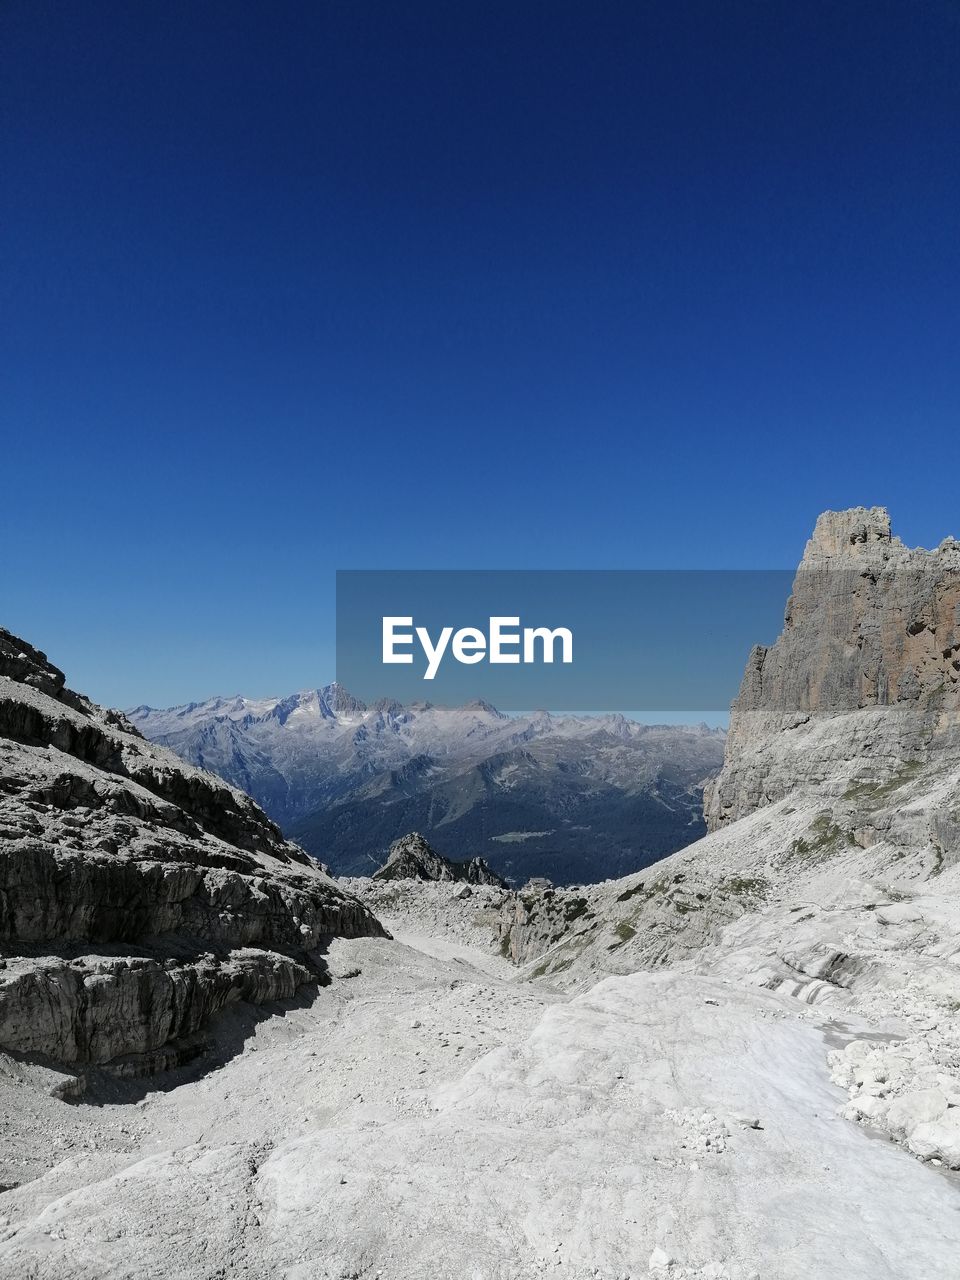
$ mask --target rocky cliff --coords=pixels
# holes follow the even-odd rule
[[[955,750],[960,740],[960,543],[949,537],[935,550],[910,549],[892,535],[889,513],[877,507],[823,513],[806,548],[787,604],[783,632],[773,647],[753,649],[732,711],[723,769],[705,794],[705,814],[711,831],[807,785],[838,796],[854,781],[883,786],[905,768],[917,769],[934,754]]]
[[[892,534],[885,510],[859,508],[820,516],[799,567],[777,644],[752,651],[733,710],[724,766],[706,800],[711,834],[637,875],[572,891],[523,892],[503,905],[500,924],[503,950],[534,975],[579,988],[605,973],[683,962],[740,967],[760,983],[803,992],[803,999],[848,999],[851,990],[889,983],[896,1007],[909,972],[952,1007],[960,998],[960,545],[948,538],[934,551],[908,549]]]
[[[147,741],[118,713],[102,709],[66,687],[64,675],[40,651],[0,628],[0,1048],[70,1063],[112,1063],[117,1072],[134,1073],[164,1066],[198,1050],[197,1037],[212,1013],[235,999],[258,1003],[286,997],[324,975],[317,949],[328,936],[382,935],[382,927],[357,900],[347,895],[298,847],[288,842],[250,798]]]
[[[880,508],[821,515],[798,570],[781,637],[772,648],[753,650],[733,712],[726,762],[707,803],[711,834],[637,876],[571,891],[519,894],[501,907],[502,949],[531,976],[568,989],[585,989],[601,974],[674,965],[724,983],[710,1001],[734,1003],[743,987],[771,989],[789,1002],[832,1008],[840,1031],[859,1022],[859,1034],[830,1040],[832,1080],[848,1091],[840,1115],[879,1130],[924,1161],[960,1170],[960,788],[960,544],[949,538],[934,551],[910,550],[891,535],[889,517]]]

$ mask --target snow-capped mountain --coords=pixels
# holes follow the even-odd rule
[[[508,717],[481,700],[457,707],[382,701],[366,706],[336,683],[281,698],[220,697],[163,710],[140,706],[127,714],[146,736],[252,794],[285,831],[339,873],[364,873],[380,864],[391,842],[412,829],[434,834],[451,857],[484,856],[499,872],[515,879],[544,874],[557,882],[597,880],[633,871],[703,835],[701,784],[722,762],[725,733],[702,726],[644,725],[619,715],[556,716],[544,711]]]

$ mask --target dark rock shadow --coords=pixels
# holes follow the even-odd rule
[[[309,1007],[332,980],[325,956],[330,942],[326,940],[308,954],[270,947],[270,953],[289,959],[310,975],[291,996],[252,1003],[249,999],[229,994],[196,1031],[172,1039],[152,1049],[118,1056],[105,1063],[59,1060],[42,1053],[17,1051],[0,1045],[0,1051],[9,1060],[23,1067],[40,1069],[45,1076],[43,1088],[50,1096],[74,1104],[102,1105],[138,1102],[153,1091],[169,1091],[221,1068],[242,1050],[261,1022]],[[73,962],[85,967],[102,960],[144,961],[181,966],[224,964],[241,951],[256,952],[261,948],[233,948],[212,944],[207,940],[174,935],[149,939],[140,944],[109,944],[92,947],[90,943],[18,945],[16,957],[7,949],[9,960],[46,958],[69,965]]]
[[[170,1042],[149,1055],[132,1055],[98,1066],[87,1066],[82,1070],[87,1083],[82,1096],[67,1100],[83,1105],[97,1106],[135,1104],[154,1092],[169,1092],[218,1071],[242,1051],[261,1023],[272,1018],[284,1018],[293,1012],[311,1007],[319,994],[322,983],[304,985],[293,998],[254,1005],[242,1000],[226,1006],[213,1015],[206,1026],[194,1036]],[[144,1059],[163,1055],[165,1051],[184,1055],[170,1067],[151,1070]],[[118,1068],[122,1071],[128,1068],[139,1073],[132,1076],[118,1074]]]

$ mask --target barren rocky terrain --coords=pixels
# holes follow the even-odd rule
[[[131,1076],[185,1061],[202,1047],[201,1035],[209,1016],[231,1001],[269,1002],[326,979],[319,944],[331,935],[382,934],[379,923],[274,826],[249,798],[146,741],[116,712],[106,712],[65,687],[64,676],[40,651],[2,630],[0,656],[0,1046],[19,1054],[40,1054],[78,1067],[73,1093],[82,1094],[84,1064],[110,1064],[110,1071]]]
[[[118,1072],[110,1055],[58,1058],[69,1036],[38,1049],[0,1034],[0,1276],[87,1280],[99,1277],[488,1280],[728,1277],[737,1280],[953,1280],[960,1246],[960,685],[957,678],[959,543],[920,553],[900,546],[879,508],[821,516],[801,567],[778,645],[752,654],[732,719],[725,764],[707,803],[711,834],[643,872],[604,884],[522,890],[444,879],[355,879],[334,884],[251,812],[249,829],[179,831],[156,786],[131,843],[144,869],[149,828],[167,866],[181,843],[207,884],[176,900],[174,938],[221,883],[213,850],[256,861],[266,886],[317,931],[301,943],[274,931],[266,948],[260,896],[244,897],[252,866],[230,868],[242,883],[203,920],[234,934],[209,944],[218,972],[248,946],[324,978],[223,1001],[205,1012],[203,1052]],[[101,849],[95,812],[74,829],[19,784],[6,790],[43,828],[5,836],[2,862],[34,841],[59,874],[3,890],[5,932],[0,1027],[47,1026],[50,997],[7,974],[45,973],[43,921],[76,920],[55,945],[89,955],[104,916],[86,905],[91,880],[80,874],[75,913],[55,886],[74,862],[124,866],[128,843]],[[34,778],[41,747],[13,734],[5,721],[6,776]],[[111,777],[128,792],[138,753],[158,749],[123,739],[133,763]],[[227,811],[243,815],[244,798],[225,792]],[[132,1028],[146,1011],[124,1005]],[[248,914],[258,935],[240,940]],[[92,987],[117,978],[97,970]]]

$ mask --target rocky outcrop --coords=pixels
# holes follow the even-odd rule
[[[705,797],[710,834],[633,877],[575,889],[525,890],[503,906],[499,924],[502,950],[534,975],[567,986],[583,986],[602,972],[624,972],[678,962],[699,963],[713,949],[743,952],[737,963],[755,980],[814,1002],[892,979],[890,955],[911,949],[942,948],[942,958],[923,957],[950,1003],[957,998],[960,877],[960,543],[948,538],[934,551],[910,550],[892,536],[886,511],[860,508],[821,516],[798,569],[777,644],[752,651],[733,710],[723,770]]]
[[[786,608],[784,630],[773,647],[753,649],[732,711],[723,770],[705,792],[705,814],[711,831],[781,798],[804,784],[838,795],[852,784],[883,786],[911,763],[916,767],[938,752],[955,750],[960,740],[960,543],[949,537],[936,550],[910,549],[892,535],[889,516],[882,507],[821,514],[803,557]]]
[[[438,853],[419,832],[413,832],[395,841],[390,847],[387,860],[371,877],[376,880],[410,879],[428,881],[461,881],[471,884],[484,884],[506,889],[508,884],[493,871],[483,859],[478,857],[462,861],[453,861]]]
[[[919,711],[956,710],[960,700],[960,542],[947,538],[935,552],[908,548],[891,534],[890,518],[882,507],[821,514],[801,561],[786,608],[784,632],[773,647],[753,650],[735,708],[737,714],[758,711],[831,715],[867,707],[906,704]]]
[[[384,931],[365,906],[339,888],[310,857],[290,842],[248,797],[145,740],[121,714],[104,710],[67,688],[63,674],[38,650],[0,629],[0,1048],[76,1063],[106,1063],[131,1055],[149,1055],[197,1034],[217,1009],[237,999],[258,1003],[292,996],[298,987],[324,976],[317,948],[330,936],[382,935]]]
[[[62,957],[15,958],[6,962],[0,1002],[0,1043],[23,1052],[38,1052],[63,1062],[110,1063],[129,1055],[146,1055],[201,1031],[211,1015],[231,1001],[245,1000],[255,1004],[292,997],[300,986],[316,978],[310,967],[287,956],[258,950],[239,950],[217,956],[211,953],[192,960],[152,955],[85,955],[70,961]]]

